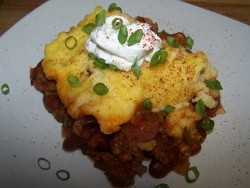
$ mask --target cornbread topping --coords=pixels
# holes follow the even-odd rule
[[[105,60],[107,64],[112,64],[117,66],[121,70],[129,71],[134,62],[137,60],[138,66],[141,66],[144,60],[150,61],[151,58],[155,52],[161,48],[162,42],[160,38],[150,29],[150,25],[146,23],[137,22],[131,23],[123,16],[110,16],[106,18],[105,23],[100,26],[96,27],[92,32],[86,44],[86,48],[89,52],[94,54],[99,58],[101,58]],[[121,19],[123,23],[127,28],[128,32],[128,36],[131,36],[136,30],[142,29],[143,33],[142,39],[136,45],[129,46],[127,41],[125,44],[121,44],[118,39],[118,33],[119,31],[112,28],[112,23],[114,19]]]

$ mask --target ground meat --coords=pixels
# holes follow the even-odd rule
[[[137,111],[130,122],[126,124],[127,125],[122,128],[122,133],[128,140],[136,142],[146,142],[152,140],[156,135],[160,127],[158,118],[157,114],[155,114],[151,112],[146,110],[141,107],[141,108],[137,110]]]
[[[55,81],[49,81],[46,77],[43,71],[42,64],[42,62],[38,62],[40,63],[34,68],[32,68],[30,69],[30,73],[31,85],[32,85],[38,90],[43,93],[48,92],[55,92],[56,94],[56,85]]]
[[[72,151],[79,148],[82,150],[83,154],[88,156],[93,161],[96,168],[102,169],[112,185],[120,187],[133,185],[135,175],[142,176],[146,171],[146,167],[141,163],[146,159],[151,161],[149,167],[149,172],[153,177],[158,178],[164,177],[173,170],[180,174],[184,174],[189,166],[189,157],[199,151],[202,143],[206,135],[204,131],[197,129],[194,136],[186,134],[183,140],[171,137],[166,130],[163,119],[164,114],[151,112],[139,107],[135,113],[131,121],[121,126],[121,130],[108,136],[101,132],[97,120],[92,116],[86,116],[76,120],[72,119],[61,102],[56,92],[56,87],[55,82],[47,79],[44,74],[41,62],[36,67],[31,69],[30,73],[31,83],[38,90],[44,94],[43,100],[45,107],[58,121],[63,123],[63,133],[64,138],[63,147],[65,151]]]
[[[35,68],[31,68],[30,70],[30,74],[31,84],[32,85],[38,90],[44,94],[43,99],[44,104],[48,112],[52,113],[55,119],[60,122],[62,123],[69,116],[66,111],[57,94],[56,89],[56,83],[55,81],[51,81],[47,79],[43,71],[42,64],[40,61],[39,63]]]
[[[48,111],[49,112],[53,114],[54,118],[58,121],[62,123],[65,121],[66,117],[68,117],[69,116],[66,111],[66,110],[60,100],[58,96],[55,92],[45,92],[43,98],[43,102],[45,106]]]
[[[145,173],[146,169],[147,168],[141,165],[141,164],[134,160],[130,160],[126,162],[122,162],[114,155],[109,152],[97,152],[92,150],[88,150],[87,154],[91,159],[95,161],[94,166],[104,171],[106,176],[111,182],[113,186],[123,187],[125,186],[129,186],[133,184],[134,184],[134,175],[137,174],[141,176],[141,175]]]

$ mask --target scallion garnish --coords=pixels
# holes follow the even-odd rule
[[[63,123],[63,125],[68,131],[72,132],[72,128],[68,126],[68,122],[69,120],[66,116]]]
[[[207,87],[213,90],[222,90],[223,89],[219,81],[217,80],[205,80],[205,83]]]
[[[143,34],[143,30],[141,29],[136,30],[133,34],[131,34],[128,40],[128,46],[131,46],[136,44],[140,42],[142,38]]]
[[[127,27],[124,25],[122,25],[119,30],[118,37],[118,41],[119,39],[120,44],[124,44],[126,42],[128,35]]]
[[[206,107],[202,99],[201,99],[196,103],[195,107],[195,111],[202,116],[204,115],[206,108]]]
[[[82,84],[80,80],[77,76],[71,75],[70,74],[67,78],[68,83],[73,87],[80,87]]]
[[[5,83],[1,86],[1,90],[2,94],[6,95],[9,94],[10,90],[9,85]]]
[[[141,71],[140,67],[139,67],[137,62],[137,58],[136,58],[132,66],[131,65],[131,69],[134,74],[137,78],[138,80],[140,75],[141,75]]]
[[[92,59],[97,60],[98,58],[92,53],[88,53],[88,57],[90,57]]]
[[[112,3],[111,5],[110,3],[108,10],[109,12],[114,10],[118,10],[118,11],[122,12],[122,9],[119,7],[118,7],[116,3]]]
[[[96,60],[92,63],[95,65],[95,66],[101,69],[105,69],[108,68],[112,70],[117,71],[118,69],[119,68],[115,65],[111,64],[107,64],[105,60],[101,58],[96,58],[98,57],[94,56],[94,54],[88,54]]]
[[[122,14],[122,10],[121,7],[116,7],[115,9],[121,12]]]
[[[118,67],[116,65],[110,64],[108,66],[109,69],[116,71],[118,70]]]
[[[43,158],[39,158],[37,162],[39,167],[44,170],[46,170],[50,169],[50,163],[47,159]]]
[[[84,26],[83,26],[82,30],[89,35],[90,35],[90,34],[92,31],[96,26],[94,23],[90,23],[88,24]]]
[[[200,174],[197,168],[198,167],[193,166],[195,167],[190,167],[187,171],[185,175],[185,179],[187,183],[193,183],[198,179]]]
[[[165,107],[163,111],[168,114],[172,112],[175,108],[174,106],[168,105],[166,106]]]
[[[104,95],[108,93],[109,91],[108,87],[104,84],[102,83],[98,83],[94,85],[96,86],[93,87],[93,91],[98,95]]]
[[[145,98],[143,101],[143,108],[146,110],[150,110],[148,111],[152,110],[153,106],[152,102],[151,102],[150,98]]]
[[[169,188],[169,186],[168,185],[164,183],[161,183],[154,188]]]
[[[206,118],[204,119],[199,122],[199,126],[203,129],[208,132],[212,131],[214,127],[214,121],[212,119]]]
[[[123,24],[123,20],[120,18],[116,18],[114,19],[113,19],[112,23],[112,27],[114,30],[118,30]]]
[[[151,68],[153,66],[155,66],[162,63],[166,61],[167,57],[167,52],[163,49],[159,49],[161,50],[156,51],[152,57],[151,60],[150,64]]]
[[[96,20],[95,25],[98,26],[102,25],[105,21],[106,15],[106,11],[104,10],[100,12],[96,15]]]
[[[169,34],[164,30],[160,30],[162,31],[158,32],[159,36],[163,36],[161,35],[165,36]]]
[[[103,59],[101,58],[99,58],[95,61],[94,62],[93,64],[97,67],[103,69],[108,68],[109,65],[105,63],[107,62]]]
[[[192,47],[193,47],[194,41],[189,35],[186,39],[185,44],[185,48],[190,51],[191,51]]]
[[[115,3],[111,3],[108,8],[108,11],[110,11],[114,10],[117,6],[117,4]]]
[[[56,173],[56,175],[60,180],[65,181],[69,179],[70,177],[70,173],[68,171],[64,170],[58,170]]]
[[[172,47],[177,48],[180,46],[180,42],[174,37],[172,36],[168,36],[167,39],[168,44]]]
[[[75,48],[77,44],[77,40],[74,36],[70,36],[66,38],[65,41],[65,46],[69,49],[71,50]]]

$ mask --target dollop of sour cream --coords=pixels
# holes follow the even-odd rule
[[[102,25],[97,27],[92,31],[88,40],[87,39],[86,48],[89,53],[93,53],[96,56],[105,60],[107,64],[111,64],[117,66],[118,69],[126,71],[130,70],[135,61],[137,61],[137,65],[140,66],[143,64],[144,60],[150,61],[150,60],[154,53],[160,49],[162,45],[161,39],[150,29],[150,25],[146,23],[136,22],[131,24],[125,17],[121,16],[109,16]],[[119,18],[123,20],[123,25],[127,26],[128,34],[128,38],[132,34],[138,29],[142,29],[143,33],[142,39],[137,43],[131,46],[128,46],[128,43],[120,44],[118,38],[118,34],[119,30],[112,29],[112,22],[115,18]]]

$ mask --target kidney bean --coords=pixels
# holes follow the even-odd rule
[[[149,171],[150,175],[156,178],[162,178],[166,176],[172,169],[170,166],[161,164],[160,162],[156,160],[152,160],[150,163],[149,167]]]
[[[72,133],[68,135],[65,139],[63,143],[63,149],[67,151],[72,151],[79,148],[80,146],[81,148],[84,144],[83,140],[80,137],[73,133]]]

